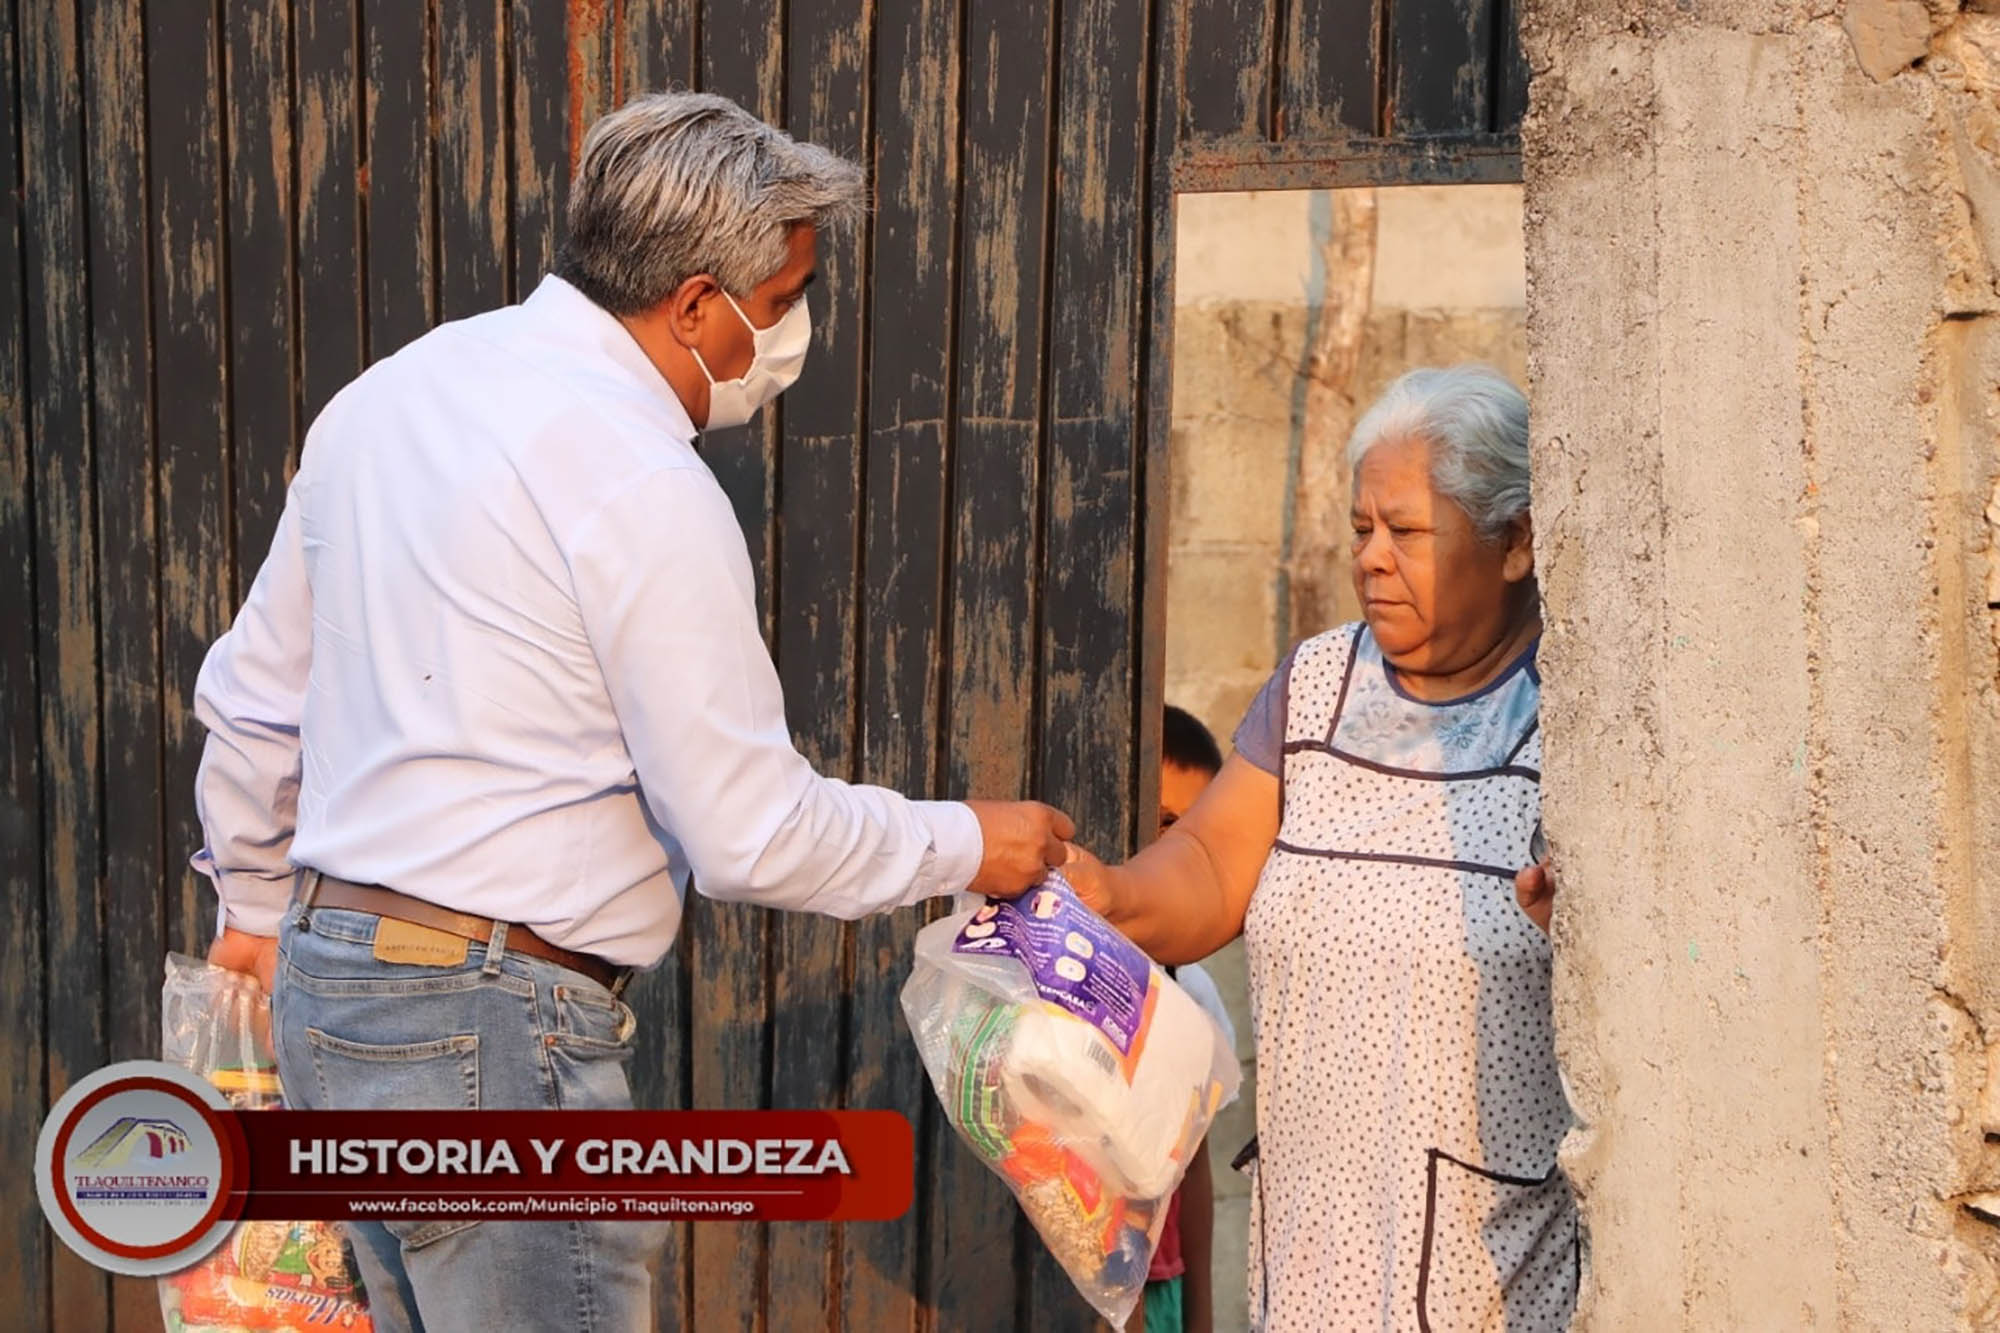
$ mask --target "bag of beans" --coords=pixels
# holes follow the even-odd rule
[[[914,969],[901,1002],[946,1117],[963,1140],[1005,1180],[1039,1234],[1089,1303],[1114,1326],[1122,1326],[1140,1299],[1171,1198],[1218,1109],[1236,1093],[1241,1072],[1218,1025],[1167,974],[1079,899],[1056,871],[1016,901],[987,903],[930,924],[918,936]]]
[[[159,1279],[166,1333],[318,1333],[322,1330],[367,1333],[373,1328],[358,1275],[337,1223],[240,1221],[221,1247],[191,1267]],[[169,955],[163,997],[163,1059],[208,1077],[238,1110],[276,1109],[282,1105],[282,1094],[271,1045],[267,998],[252,978],[179,955]]]

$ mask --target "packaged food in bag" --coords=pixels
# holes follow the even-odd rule
[[[323,1329],[367,1333],[372,1328],[361,1284],[337,1223],[245,1221],[238,1224],[220,1248],[195,1265],[159,1280],[166,1333],[317,1333]],[[282,1092],[271,1044],[267,998],[252,978],[176,954],[168,956],[163,994],[163,1059],[208,1077],[236,1110],[260,1110],[282,1108]]]
[[[1094,1309],[1121,1326],[1139,1300],[1172,1196],[1218,1109],[1236,1094],[1241,1072],[1219,1027],[1175,981],[1080,900],[1056,871],[1015,902],[984,904],[933,923],[919,933],[913,974],[902,992],[903,1009],[947,1118],[964,1141],[1005,1180],[1049,1249]]]

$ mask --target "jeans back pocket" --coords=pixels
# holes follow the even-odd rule
[[[321,1105],[346,1109],[475,1110],[479,1105],[478,1035],[466,1033],[428,1041],[383,1045],[356,1042],[307,1026],[304,1035],[310,1054]],[[414,1218],[381,1223],[405,1248],[417,1248],[476,1225],[476,1219],[432,1219]]]
[[[305,1031],[321,1106],[348,1109],[477,1109],[479,1102],[478,1035],[462,1034],[426,1041],[383,1045],[357,1042],[309,1026]]]

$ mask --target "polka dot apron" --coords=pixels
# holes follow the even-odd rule
[[[1379,653],[1362,626],[1346,626],[1301,645],[1291,669],[1284,748],[1281,828],[1245,921],[1259,1069],[1249,1291],[1253,1324],[1266,1333],[1333,1330],[1528,1333],[1567,1328],[1579,1280],[1580,1232],[1574,1202],[1554,1156],[1571,1120],[1553,1055],[1549,942],[1518,906],[1513,883],[1538,820],[1540,743],[1528,695],[1525,725],[1498,762],[1472,770],[1398,768],[1360,755],[1343,744],[1342,712],[1356,692],[1357,660],[1383,684]],[[1477,697],[1454,704],[1395,703],[1395,709],[1437,710],[1414,720],[1427,728],[1468,721],[1450,710],[1477,708]]]

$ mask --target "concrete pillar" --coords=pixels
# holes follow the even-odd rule
[[[2000,338],[1991,237],[1999,235],[2000,104],[1985,59],[2000,54],[2000,18],[1950,0],[1528,0],[1522,22],[1535,80],[1524,139],[1538,554],[1549,621],[1544,649],[1545,805],[1559,873],[1557,1018],[1566,1073],[1584,1126],[1564,1149],[1591,1228],[1592,1261],[1579,1328],[1946,1329],[2000,1326],[2000,1184],[2000,964],[2000,736],[1993,543]]]

